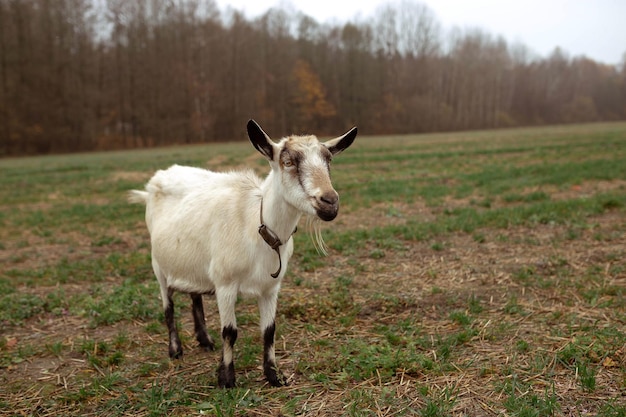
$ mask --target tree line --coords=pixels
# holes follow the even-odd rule
[[[274,8],[251,20],[236,10],[219,11],[214,0],[0,0],[0,156],[128,148],[243,139],[246,120],[256,118],[270,134],[306,133],[335,134],[357,123],[362,132],[373,134],[409,133],[626,119],[626,63],[614,67],[583,57],[570,57],[558,47],[547,57],[534,56],[524,45],[509,45],[504,39],[479,30],[451,30],[444,33],[432,11],[420,3],[405,0],[380,6],[374,17],[342,23],[321,23],[295,10]]]

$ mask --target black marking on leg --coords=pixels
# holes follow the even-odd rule
[[[192,300],[192,311],[194,322],[194,328],[196,339],[199,343],[199,344],[203,349],[213,351],[214,349],[214,343],[210,336],[207,333],[202,299],[202,295],[197,293],[191,293],[190,296]]]
[[[229,326],[224,327],[222,331],[222,338],[225,344],[228,340],[228,342],[231,348],[233,347],[237,339],[238,332],[236,328],[231,325],[227,325]]]
[[[235,387],[235,373],[233,355],[233,351],[234,345],[237,339],[237,329],[229,324],[228,326],[224,327],[222,331],[223,346],[222,351],[222,359],[217,372],[218,376],[218,385],[223,388],[231,388]],[[229,353],[228,358],[230,363],[225,363],[225,353],[227,350]]]
[[[170,358],[175,359],[182,357],[183,353],[182,345],[179,338],[175,321],[173,297],[172,296],[173,291],[169,289],[168,298],[168,305],[164,312],[166,324],[168,328],[169,336],[169,354]]]
[[[264,349],[266,354],[267,354],[269,349],[274,345],[275,333],[275,324],[274,322],[268,326],[264,331],[263,337],[264,339]]]
[[[265,329],[263,334],[264,344],[264,349],[263,366],[264,374],[269,384],[275,387],[287,385],[285,377],[277,368],[273,355],[270,355],[274,348],[275,332],[275,323],[273,323]]]

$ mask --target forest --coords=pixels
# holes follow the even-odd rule
[[[0,156],[40,154],[148,147],[178,144],[217,142],[244,139],[246,120],[254,117],[273,137],[293,133],[335,134],[356,124],[364,134],[395,134],[621,120],[626,119],[626,61],[613,66],[581,56],[573,58],[557,46],[548,57],[537,56],[523,44],[510,44],[500,36],[477,29],[443,29],[431,9],[418,2],[405,0],[380,6],[374,16],[345,22],[320,22],[289,7],[271,9],[259,17],[249,18],[235,9],[220,10],[214,0],[0,0]]]

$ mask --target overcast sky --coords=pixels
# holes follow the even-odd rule
[[[558,45],[571,56],[584,55],[597,61],[615,65],[622,61],[622,56],[626,50],[626,0],[426,0],[422,0],[434,13],[445,32],[453,27],[466,28],[480,28],[493,35],[501,35],[510,43],[520,43],[525,45],[532,51],[543,57],[548,56]],[[363,19],[374,14],[379,5],[389,2],[384,0],[216,0],[222,10],[228,5],[245,13],[249,17],[256,17],[275,5],[288,5],[311,16],[321,23],[329,21],[346,21],[356,17]]]

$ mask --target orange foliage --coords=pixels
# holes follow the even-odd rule
[[[306,61],[299,59],[295,63],[292,73],[295,83],[295,89],[296,93],[293,98],[293,102],[297,108],[298,112],[298,119],[301,124],[310,126],[312,121],[319,125],[322,120],[336,115],[336,111],[334,107],[326,98],[326,93],[323,85],[318,75]]]

